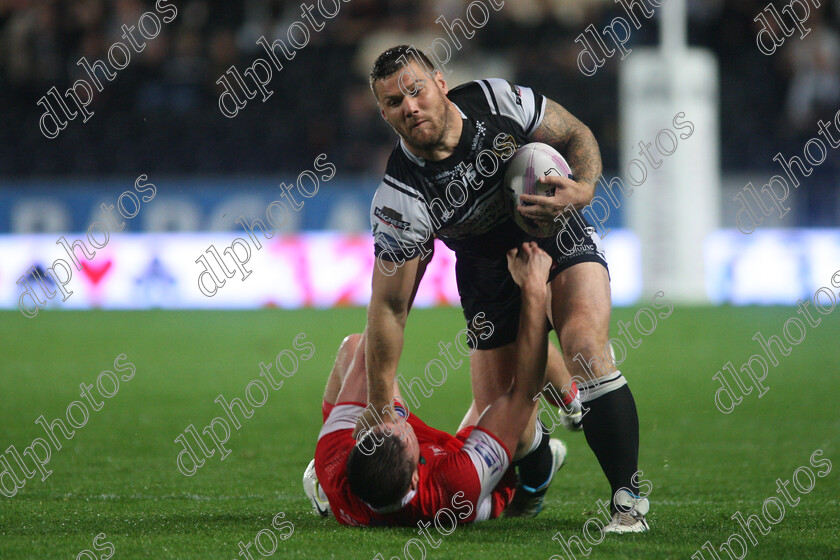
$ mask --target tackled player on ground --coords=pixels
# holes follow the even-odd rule
[[[532,447],[540,441],[533,430],[537,407],[535,400],[543,385],[547,348],[545,307],[551,258],[532,242],[508,252],[507,261],[513,278],[522,291],[521,320],[516,340],[517,364],[510,386],[476,419],[471,406],[467,416],[474,419],[454,436],[431,428],[399,404],[392,406],[396,414],[390,420],[369,428],[361,418],[367,404],[364,336],[359,334],[348,336],[342,343],[326,386],[323,405],[324,424],[320,432],[314,460],[304,475],[304,488],[315,509],[323,514],[330,509],[341,524],[366,526],[397,525],[408,526],[435,523],[444,507],[456,514],[458,524],[497,518],[513,497],[515,480],[510,464],[512,457],[526,455],[530,450],[519,445],[523,437]],[[552,455],[551,476],[564,464],[566,447],[558,440],[552,440],[549,447]]]

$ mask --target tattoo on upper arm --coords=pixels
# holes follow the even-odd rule
[[[533,134],[533,140],[554,146],[558,151],[565,148],[576,124],[582,124],[564,108],[555,102],[546,98],[546,104],[544,116],[540,125]]]
[[[584,124],[556,102],[546,98],[545,113],[542,122],[532,136],[533,141],[542,142],[550,145],[565,155],[575,174],[575,179],[594,185],[601,173],[602,167],[600,153],[597,142],[590,130]]]

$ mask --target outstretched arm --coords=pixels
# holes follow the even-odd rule
[[[416,258],[403,263],[390,277],[383,274],[377,266],[374,267],[371,298],[367,313],[366,343],[368,399],[378,412],[390,403],[394,396],[394,380],[403,345],[404,328],[412,296],[415,289],[420,259]]]
[[[550,99],[546,99],[546,110],[542,121],[530,140],[549,144],[560,152],[567,160],[574,174],[574,180],[557,176],[540,177],[541,181],[556,187],[555,195],[551,197],[532,195],[520,195],[521,200],[535,205],[519,208],[522,214],[539,222],[552,223],[559,214],[570,204],[579,211],[593,199],[596,183],[602,172],[602,163],[597,141],[589,128],[560,105]]]
[[[357,424],[358,427],[375,425],[379,418],[385,420],[389,417],[386,413],[395,397],[399,396],[394,380],[403,345],[405,323],[421,280],[433,255],[433,245],[429,241],[425,255],[408,260],[396,267],[391,275],[386,275],[380,266],[374,266],[372,284],[372,292],[367,314],[367,327],[365,332],[366,376],[368,408]]]

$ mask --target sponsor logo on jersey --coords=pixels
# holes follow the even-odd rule
[[[575,246],[575,247],[572,251],[568,252],[564,250],[562,251],[563,255],[563,259],[568,259],[576,257],[583,255],[587,255],[595,253],[602,257],[600,250],[599,252],[594,244],[585,242]]]
[[[374,211],[375,216],[379,218],[383,222],[394,227],[402,230],[406,230],[410,227],[410,223],[403,220],[402,214],[391,208],[384,206],[381,208],[377,207]]]
[[[511,88],[516,98],[516,103],[522,107],[521,91],[520,87],[516,85],[511,84]]]
[[[476,452],[480,455],[488,468],[493,472],[499,469],[502,462],[501,457],[489,445],[482,441],[478,441],[475,447]]]
[[[486,125],[483,121],[477,120],[475,122],[476,132],[471,142],[470,151],[468,158],[469,160],[473,160],[477,152],[483,147],[484,141],[487,131]]]
[[[374,240],[376,245],[387,251],[390,251],[396,253],[402,251],[402,247],[395,237],[385,232],[378,231],[379,227],[374,227]]]

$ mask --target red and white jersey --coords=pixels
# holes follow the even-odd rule
[[[419,521],[434,522],[435,514],[446,508],[454,515],[447,515],[450,520],[442,523],[450,524],[453,517],[460,524],[498,517],[512,498],[515,485],[514,469],[509,469],[511,455],[505,446],[492,434],[480,428],[467,427],[454,436],[428,426],[415,415],[409,415],[407,421],[411,424],[418,439],[421,459],[418,465],[419,482],[416,490],[406,495],[399,509],[387,512],[374,509],[352,493],[346,474],[347,459],[356,442],[352,436],[356,421],[365,409],[361,403],[339,403],[333,407],[324,403],[325,422],[320,433],[315,454],[315,467],[318,480],[328,499],[334,515],[340,523],[348,525],[377,526],[414,526]]]

